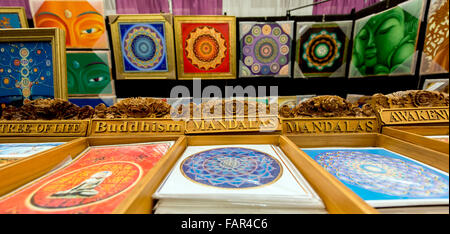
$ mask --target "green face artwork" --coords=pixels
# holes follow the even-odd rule
[[[360,29],[355,36],[352,61],[353,67],[352,74],[371,75],[378,75],[396,73],[410,73],[415,50],[419,24],[418,16],[414,16],[400,7],[396,7],[383,13],[373,16],[366,20],[362,20],[357,23],[357,31],[359,25]],[[413,3],[421,3],[421,0],[417,0]]]
[[[91,94],[89,95],[98,94],[112,94],[111,77],[108,55],[108,53],[98,52],[81,52],[77,53],[67,53],[68,88],[69,94]]]

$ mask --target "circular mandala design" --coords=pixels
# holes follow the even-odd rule
[[[246,55],[251,55],[252,53],[252,48],[249,46],[245,46],[243,49],[243,54]]]
[[[278,180],[282,173],[282,168],[279,162],[267,154],[255,150],[237,147],[229,147],[225,148],[221,148],[204,151],[193,155],[185,159],[181,165],[181,171],[188,179],[201,184],[221,188],[231,188],[235,189],[259,187],[268,184],[272,183]]]
[[[267,25],[264,25],[262,29],[262,33],[265,35],[267,35],[271,34],[272,30],[272,27],[271,26],[266,24]]]
[[[185,49],[186,57],[192,65],[201,70],[211,70],[216,68],[223,63],[227,53],[227,43],[223,35],[219,31],[214,28],[210,26],[201,26],[194,29],[188,36],[185,42]]]
[[[282,47],[281,45],[280,52],[282,55],[287,55],[288,54],[290,50],[288,46],[287,45],[283,45]]]
[[[163,60],[165,53],[165,47],[163,38],[159,32],[151,26],[143,25],[136,25],[128,30],[125,34],[123,41],[123,45],[125,57],[127,61],[138,69],[143,69],[150,70],[155,68],[160,65]]]
[[[253,30],[251,31],[253,35],[257,37],[258,36],[261,34],[261,28],[259,26],[255,26],[251,29]]]
[[[247,35],[245,38],[245,43],[249,45],[253,44],[253,41],[254,39],[252,35]]]
[[[285,56],[280,56],[278,61],[280,65],[286,65],[288,62],[288,58]]]
[[[284,44],[288,43],[289,39],[290,38],[286,35],[284,34],[280,36],[279,39],[280,43]]]
[[[273,36],[278,37],[280,36],[282,32],[281,28],[277,27],[276,27],[274,28],[273,28],[272,32]]]
[[[271,70],[269,66],[265,65],[264,64],[261,68],[261,73],[264,75],[268,75],[269,74]]]
[[[279,72],[280,68],[280,65],[277,63],[273,63],[272,65],[271,63],[270,70],[272,73],[276,73]]]
[[[255,47],[255,56],[258,61],[265,64],[268,64],[274,61],[278,55],[279,50],[277,42],[272,38],[268,37],[264,37],[262,38],[256,42]]]
[[[305,42],[303,46],[305,51],[302,57],[307,63],[309,67],[314,68],[320,71],[327,67],[331,67],[340,56],[339,50],[340,50],[342,44],[336,39],[336,34],[332,33],[328,33],[326,30],[322,30],[319,34],[312,34],[307,42]]]
[[[26,48],[21,48],[19,52],[21,57],[23,58],[28,57],[29,53],[29,50]]]
[[[390,157],[355,151],[335,151],[322,153],[316,156],[316,161],[332,174],[342,181],[374,192],[395,196],[414,197],[438,197],[448,195],[449,184],[448,180],[430,169],[414,163]]]
[[[251,66],[253,63],[253,57],[249,56],[248,56],[244,59],[244,63],[248,66]]]
[[[261,65],[256,63],[252,65],[251,68],[252,72],[255,73],[259,73],[261,70]]]

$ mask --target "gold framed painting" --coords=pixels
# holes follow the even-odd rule
[[[177,58],[177,69],[178,79],[183,80],[188,80],[197,78],[206,79],[236,79],[236,18],[233,16],[174,16],[175,37]]]
[[[145,15],[117,15],[109,16],[116,69],[117,79],[176,79],[174,42],[172,22],[172,15],[168,14],[149,14]]]
[[[0,40],[0,103],[2,107],[8,105],[21,106],[25,101],[43,98],[60,98],[66,100],[68,96],[67,83],[65,40],[65,34],[61,29],[55,28],[44,28],[40,29],[35,28],[31,29],[16,29],[2,30]]]
[[[25,8],[23,7],[0,7],[0,29],[24,28],[29,28],[28,23],[26,15]]]

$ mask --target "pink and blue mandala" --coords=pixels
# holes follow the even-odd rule
[[[195,182],[205,185],[222,188],[228,188],[237,189],[257,187],[273,183],[278,180],[282,173],[282,168],[278,161],[269,155],[255,150],[238,147],[228,147],[226,148],[219,148],[205,151],[192,155],[184,160],[181,165],[181,169],[184,175],[189,179]]]

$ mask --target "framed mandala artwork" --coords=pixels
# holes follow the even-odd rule
[[[41,98],[58,98],[67,99],[67,87],[66,56],[64,38],[64,32],[56,28],[50,28],[46,29],[24,29],[2,30],[0,40],[0,105],[4,106],[8,105],[21,106],[27,100],[33,100]]]
[[[429,7],[427,29],[425,39],[425,43],[422,56],[421,70],[421,74],[427,74],[446,73],[450,71],[449,68],[449,0],[432,0]]]
[[[172,26],[172,16],[168,14],[163,14],[159,15],[117,15],[109,17],[111,28],[112,40],[115,57],[117,79],[176,79],[174,42]]]
[[[275,76],[276,77],[291,77],[291,52],[294,29],[293,30],[294,21],[282,21],[278,22],[266,22],[262,23],[256,22],[239,22],[240,32],[240,49],[239,72],[239,77]]]
[[[0,30],[2,29],[23,28],[28,28],[28,23],[26,15],[25,8],[21,7],[0,7]]]
[[[43,28],[56,27],[64,30],[66,37],[66,47],[69,48],[96,49],[109,49],[109,45],[108,40],[104,16],[104,6],[102,0],[30,0],[30,10],[33,17],[34,24],[36,28]]]
[[[233,16],[175,16],[174,19],[176,50],[177,54],[177,69],[178,79],[192,79],[196,78],[207,79],[236,79],[236,39],[235,35],[236,29],[236,18]]]
[[[147,143],[123,145],[97,146],[91,147],[80,155],[69,164],[5,196],[0,199],[0,213],[39,214],[111,214],[133,190],[143,178],[164,156],[174,142],[153,142]]]
[[[297,25],[296,48],[295,55],[294,78],[325,77],[344,77],[346,71],[348,43],[351,36],[352,25],[352,21],[343,21],[339,22],[331,22],[327,23],[317,22],[298,22]]]
[[[219,145],[215,146],[188,146],[183,155],[175,165],[167,178],[154,195],[154,198],[161,199],[169,198],[178,199],[234,199],[256,201],[256,199],[267,201],[282,201],[299,207],[301,202],[309,201],[311,206],[321,206],[317,196],[299,172],[293,169],[294,167],[276,146],[268,145]]]
[[[414,75],[417,61],[417,48],[419,31],[423,16],[426,1],[422,0],[409,0],[391,9],[356,20],[355,25],[353,39],[353,48],[349,74],[349,78],[354,78],[370,76],[387,76]]]
[[[301,149],[307,154],[349,188],[372,206],[377,207],[387,207],[420,205],[442,205],[449,204],[449,174],[398,154],[382,148],[317,148],[315,149]]]

